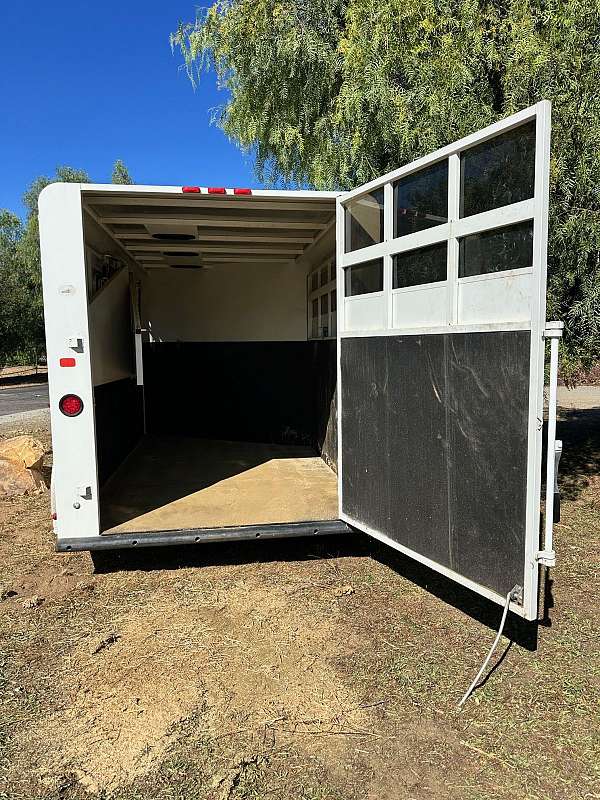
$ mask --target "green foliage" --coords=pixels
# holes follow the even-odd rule
[[[44,351],[45,345],[38,217],[38,200],[40,192],[52,182],[91,182],[86,172],[66,166],[59,166],[54,177],[42,176],[35,179],[24,194],[23,201],[28,213],[25,224],[11,212],[0,210],[0,285],[2,289],[2,303],[0,309],[0,367],[8,362],[17,363],[36,364]]]
[[[30,185],[23,195],[23,202],[27,209],[29,219],[38,213],[38,199],[41,192],[47,185],[56,182],[79,183],[88,183],[92,181],[86,172],[82,170],[78,170],[68,166],[57,166],[54,177],[42,176],[35,179]]]
[[[21,220],[6,210],[0,210],[0,285],[2,289],[2,301],[0,305],[0,368],[6,363],[14,352],[18,349],[22,335],[21,325],[22,319],[23,293],[19,284],[20,262],[18,251],[18,247],[23,231]]]
[[[130,185],[134,183],[125,164],[119,159],[117,159],[114,164],[112,174],[111,182],[114,184]]]
[[[562,375],[573,378],[600,358],[600,98],[600,16],[596,0],[234,0],[219,0],[172,36],[172,45],[182,50],[192,80],[212,65],[228,98],[214,119],[235,142],[255,155],[259,177],[271,183],[311,185],[318,188],[351,188],[546,97],[553,101],[548,316],[562,318],[567,329],[562,349]]]
[[[0,285],[2,289],[2,303],[0,309],[0,367],[10,361],[14,363],[36,363],[45,348],[38,211],[38,199],[41,192],[46,186],[54,182],[87,183],[92,182],[87,172],[67,166],[58,166],[54,176],[41,176],[35,179],[24,193],[23,202],[27,210],[26,224],[10,212],[0,210]],[[126,166],[118,159],[113,166],[112,183],[129,184],[133,183]]]

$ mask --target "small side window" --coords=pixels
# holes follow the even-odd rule
[[[534,193],[535,161],[535,121],[531,121],[461,153],[461,171],[460,216],[465,217],[532,198]]]
[[[311,274],[310,284],[311,288],[311,291],[314,291],[318,289],[318,285],[319,277],[317,270]]]
[[[353,296],[377,292],[383,290],[383,259],[379,258],[345,268],[345,296]]]
[[[313,299],[311,305],[311,338],[317,338],[319,333],[318,329],[319,321],[319,308],[318,299]]]
[[[522,223],[467,236],[459,240],[459,278],[509,270],[532,267],[533,261],[533,224],[530,220]]]
[[[336,336],[337,332],[337,292],[335,289],[331,291],[330,308],[331,306],[330,331],[330,336]]]
[[[325,286],[328,282],[328,267],[325,267],[321,269],[320,274],[320,285],[321,287]]]
[[[393,289],[443,281],[447,280],[447,242],[405,252],[393,256]]]
[[[384,199],[384,192],[382,188],[349,201],[345,207],[345,252],[349,252],[382,242],[384,235],[384,217],[383,213]]]
[[[448,161],[446,160],[398,180],[394,185],[394,238],[430,228],[448,222]]]
[[[329,316],[329,294],[323,294],[320,299],[320,304],[321,318],[322,328],[321,332],[323,337],[327,337],[329,334],[328,318]]]

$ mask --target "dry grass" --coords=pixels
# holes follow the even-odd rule
[[[497,668],[461,714],[455,707],[490,643],[500,612],[434,575],[360,538],[206,546],[202,549],[133,553],[111,571],[95,575],[87,554],[58,555],[53,552],[46,496],[0,502],[0,740],[0,799],[22,800],[96,797],[123,800],[231,800],[292,797],[304,800],[356,800],[370,798],[493,800],[600,798],[598,564],[600,533],[599,426],[596,412],[577,412],[564,420],[566,500],[557,534],[558,566],[553,570],[549,619],[536,630],[514,623],[508,632],[515,638]]]

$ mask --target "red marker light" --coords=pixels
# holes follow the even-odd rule
[[[59,363],[61,367],[74,367],[76,366],[76,362],[75,358],[60,358],[60,359]]]
[[[234,188],[234,195],[250,195],[252,194],[252,190],[248,188]]]
[[[56,521],[57,520],[57,516],[56,512],[53,512],[51,515],[52,520]]]
[[[223,187],[209,187],[208,189],[208,193],[213,194],[225,194],[227,190]]]
[[[83,411],[83,402],[79,396],[72,394],[68,394],[63,396],[59,402],[59,409],[65,416],[72,417],[78,416]]]
[[[200,193],[201,191],[200,187],[196,186],[183,186],[182,188],[182,192],[185,193]]]

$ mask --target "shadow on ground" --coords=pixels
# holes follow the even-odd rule
[[[279,561],[299,561],[345,557],[371,557],[393,570],[399,575],[451,606],[493,630],[497,629],[501,614],[501,607],[429,568],[360,534],[278,540],[240,541],[232,543],[209,543],[199,546],[159,547],[96,553],[92,555],[96,572],[108,572],[126,570],[176,570],[181,568]],[[600,409],[562,410],[557,427],[557,437],[563,440],[563,456],[560,467],[561,492],[564,499],[575,500],[589,483],[589,478],[600,471]],[[548,627],[552,624],[550,614],[554,604],[551,579],[545,569],[540,575],[540,622],[527,622],[510,614],[506,626],[506,635],[528,650],[536,650],[539,624]]]
[[[583,489],[588,486],[590,477],[596,475],[600,472],[600,408],[586,409],[561,410],[557,423],[557,438],[563,440],[563,452],[559,469],[559,480],[562,499],[575,500],[580,496]]]
[[[95,572],[174,570],[193,567],[237,565],[278,561],[287,562],[346,557],[369,557],[385,565],[402,577],[492,630],[497,630],[502,610],[497,604],[480,597],[473,592],[429,568],[357,532],[352,534],[329,536],[317,539],[311,538],[253,541],[241,541],[230,544],[222,543],[211,543],[200,546],[160,547],[92,553]],[[529,623],[511,614],[506,623],[506,635],[528,650],[535,650],[537,646],[537,623]]]

